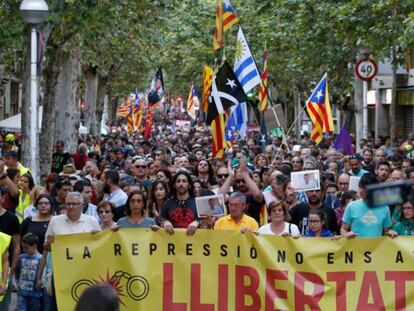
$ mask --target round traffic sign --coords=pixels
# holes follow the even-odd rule
[[[376,75],[378,71],[378,67],[376,62],[374,60],[368,59],[370,60],[361,60],[357,62],[356,67],[356,74],[360,80],[372,80]]]

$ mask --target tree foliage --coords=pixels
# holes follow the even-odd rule
[[[136,88],[146,89],[158,65],[163,65],[167,91],[185,97],[193,80],[200,89],[202,66],[206,64],[213,65],[215,60],[223,58],[223,50],[213,53],[211,49],[215,18],[216,0],[174,0],[170,1],[128,0],[84,0],[74,1],[54,0],[48,2],[51,12],[48,18],[50,37],[47,45],[50,50],[69,42],[64,48],[70,49],[73,44],[81,44],[83,64],[97,69],[98,73],[105,76],[115,65],[119,65],[110,83],[113,96],[125,94]],[[370,47],[378,60],[389,57],[393,46],[398,46],[401,55],[414,45],[414,2],[407,0],[371,0],[367,1],[331,0],[322,1],[310,0],[232,0],[240,21],[258,63],[266,41],[268,48],[268,69],[271,80],[281,94],[296,92],[309,93],[311,82],[318,80],[326,70],[329,74],[332,93],[338,95],[352,91],[353,70],[349,65],[355,62],[357,50],[362,47]],[[20,3],[13,0],[4,0],[0,6],[0,62],[7,64],[21,56],[25,42],[22,22],[18,10]],[[225,56],[232,64],[237,25],[225,34]]]

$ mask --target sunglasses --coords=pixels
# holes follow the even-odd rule
[[[113,212],[110,210],[99,210],[98,213],[101,214],[110,214]]]
[[[217,174],[217,177],[220,178],[226,178],[230,175],[228,174]]]
[[[136,168],[145,168],[148,166],[144,165],[135,165]]]
[[[236,183],[240,184],[241,183],[245,184],[246,182],[243,180],[235,180],[235,184]]]

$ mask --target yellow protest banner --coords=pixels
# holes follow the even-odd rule
[[[117,232],[108,231],[92,234],[57,236],[52,249],[54,271],[59,310],[72,310],[83,290],[94,283],[105,282],[110,284],[118,291],[122,304],[122,310],[163,310],[174,311],[195,310],[199,311],[258,310],[414,310],[414,245],[412,237],[360,239],[334,241],[327,238],[303,238],[295,239],[263,235],[243,234],[233,231],[198,230],[193,237],[187,236],[184,231],[178,230],[171,236],[162,231],[154,232],[144,229],[121,229]]]

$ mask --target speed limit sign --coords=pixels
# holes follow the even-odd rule
[[[368,60],[361,60],[357,62],[356,67],[356,74],[360,80],[372,80],[376,75],[378,71],[378,67],[375,61],[370,59]]]

